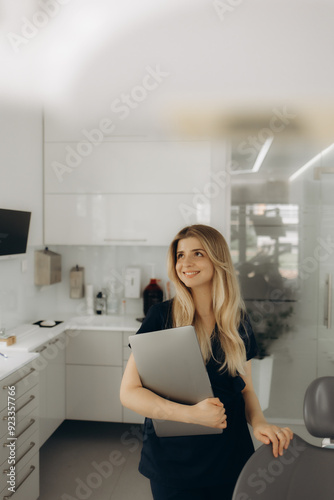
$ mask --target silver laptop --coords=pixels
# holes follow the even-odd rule
[[[140,377],[144,387],[165,398],[179,403],[192,405],[210,397],[214,397],[209,378],[203,359],[194,326],[186,326],[129,336],[129,340]],[[210,434],[220,434],[223,430],[200,425],[153,419],[153,423],[156,434],[160,437],[165,437]]]

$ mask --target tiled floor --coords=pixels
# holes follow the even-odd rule
[[[140,425],[134,425],[97,422],[65,421],[41,448],[40,453],[40,500],[152,500],[149,481],[137,471],[141,447],[140,432]]]
[[[39,500],[152,500],[149,481],[137,471],[141,447],[141,426],[136,424],[127,424],[73,421],[66,420],[56,431],[43,446],[40,451],[40,495]],[[320,446],[321,440],[311,437],[303,425],[290,427],[307,441]],[[261,444],[254,439],[254,444],[256,448]]]

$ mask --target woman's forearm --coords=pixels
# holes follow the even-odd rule
[[[126,393],[121,391],[121,403],[126,407],[145,417],[163,420],[169,420],[190,423],[192,420],[190,414],[190,406],[177,403],[164,399],[151,391],[143,387],[135,387],[137,388],[128,389]]]
[[[130,409],[143,416],[156,419],[198,424],[211,427],[226,428],[226,418],[224,406],[218,398],[209,398],[193,405],[180,404],[161,397],[148,389],[143,387],[134,361],[133,355],[131,354],[126,368],[123,377],[120,390],[120,397],[122,405]]]
[[[264,416],[258,399],[254,390],[248,390],[243,392],[243,395],[245,403],[245,411],[247,422],[253,427],[261,423],[266,423],[266,420]]]

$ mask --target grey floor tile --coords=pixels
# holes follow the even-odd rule
[[[113,423],[95,422],[65,421],[41,448],[40,453],[40,495],[39,500],[87,500],[148,500],[152,499],[148,480],[139,474],[138,469],[141,447],[140,426]]]

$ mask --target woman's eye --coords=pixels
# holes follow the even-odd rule
[[[196,252],[195,255],[198,256],[202,256],[204,255],[200,252]]]
[[[178,261],[182,256],[183,258],[183,254],[178,254],[177,257]]]

